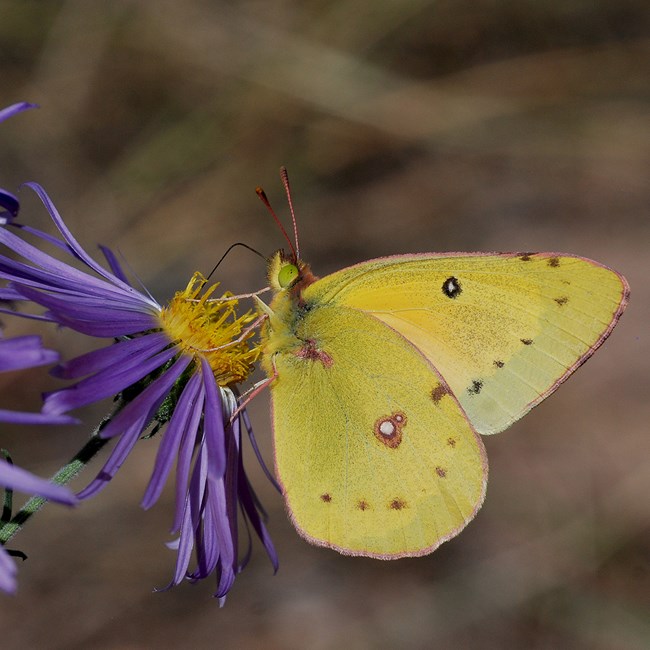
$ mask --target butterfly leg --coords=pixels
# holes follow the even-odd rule
[[[266,287],[254,292],[243,294],[239,294],[226,297],[215,298],[211,298],[206,302],[228,302],[234,300],[239,300],[247,298],[252,298],[256,297],[261,294],[269,292],[272,289],[269,287]]]
[[[248,390],[242,394],[240,399],[244,397],[244,399],[235,410],[230,417],[230,422],[233,422],[234,420],[239,414],[260,392],[266,388],[279,376],[275,365],[275,361],[273,359],[273,375],[256,383]]]

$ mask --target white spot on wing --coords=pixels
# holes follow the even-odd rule
[[[387,436],[392,436],[395,432],[395,425],[389,420],[385,420],[380,424],[379,429],[382,435]]]

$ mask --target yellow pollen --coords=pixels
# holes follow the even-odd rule
[[[192,278],[185,289],[176,293],[167,306],[162,309],[159,315],[163,331],[187,354],[207,360],[219,385],[226,386],[244,381],[251,372],[261,352],[260,344],[256,341],[250,340],[256,335],[254,330],[244,334],[245,327],[256,319],[256,314],[250,311],[239,317],[235,311],[239,301],[226,292],[219,298],[210,298],[220,284],[215,284],[203,291],[207,281],[198,271]]]

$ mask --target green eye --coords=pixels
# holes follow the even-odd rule
[[[293,264],[286,264],[279,269],[277,280],[281,288],[285,288],[291,285],[299,275],[299,270],[297,266]]]

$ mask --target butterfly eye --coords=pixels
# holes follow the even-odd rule
[[[297,266],[293,264],[286,264],[280,268],[277,278],[278,283],[281,288],[285,288],[289,286],[298,278],[299,274],[299,270]]]

